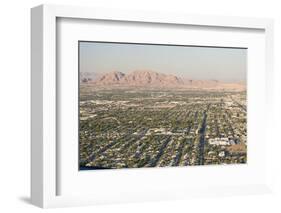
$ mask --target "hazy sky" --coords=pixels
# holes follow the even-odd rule
[[[112,71],[118,71],[126,73],[136,70],[152,70],[158,72],[175,75],[183,78],[209,80],[209,79],[225,81],[246,81],[247,59],[247,49],[222,48],[202,47],[176,46],[154,45],[126,44],[110,43],[80,42],[80,72],[92,72],[101,74]]]

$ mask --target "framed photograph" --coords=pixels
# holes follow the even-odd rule
[[[79,41],[79,120],[79,170],[89,170],[135,168],[229,164],[247,164],[247,113],[246,94],[247,48],[241,47],[223,47],[152,44],[103,42],[87,41]]]
[[[271,98],[273,71],[273,21],[268,19],[206,16],[152,13],[145,11],[133,11],[42,5],[31,10],[32,96],[31,198],[33,204],[42,207],[51,207],[154,200],[181,199],[190,197],[235,195],[271,192],[270,149],[270,130],[272,102]]]

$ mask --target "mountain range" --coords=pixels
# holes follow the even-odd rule
[[[131,87],[135,86],[140,87],[159,87],[176,88],[213,89],[220,89],[241,90],[245,90],[245,84],[241,82],[226,83],[216,80],[201,80],[183,79],[174,75],[169,74],[165,74],[149,70],[136,70],[127,74],[117,71],[113,71],[100,76],[95,75],[88,73],[80,73],[80,82],[92,84],[99,86],[127,86]]]

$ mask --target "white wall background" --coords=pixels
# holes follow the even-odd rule
[[[281,130],[280,120],[281,116],[281,73],[281,63],[279,59],[281,55],[281,3],[277,0],[204,0],[168,0],[138,0],[82,0],[78,1],[70,0],[43,1],[33,0],[10,0],[1,2],[0,13],[1,30],[0,35],[0,52],[1,56],[0,65],[0,92],[1,96],[0,113],[0,184],[0,212],[36,212],[41,210],[29,204],[30,152],[30,57],[30,8],[43,3],[68,4],[74,5],[104,7],[172,12],[182,12],[194,14],[207,14],[256,17],[267,17],[275,19],[275,89],[274,93],[275,101],[274,122],[271,127],[275,130],[272,152],[272,167],[274,174],[275,189],[272,195],[249,196],[218,198],[207,198],[178,201],[149,203],[129,204],[73,208],[66,211],[73,212],[79,211],[88,212],[176,212],[233,212],[276,212],[281,210],[280,202],[281,198],[281,138],[277,136]],[[46,211],[59,212],[63,209],[48,210]]]

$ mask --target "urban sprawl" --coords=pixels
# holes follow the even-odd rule
[[[247,156],[246,101],[246,92],[201,90],[160,89],[122,88],[115,89],[95,88],[85,84],[80,86],[79,156],[80,168],[99,169],[133,168],[150,167],[182,166],[224,164],[237,164],[246,163]]]

